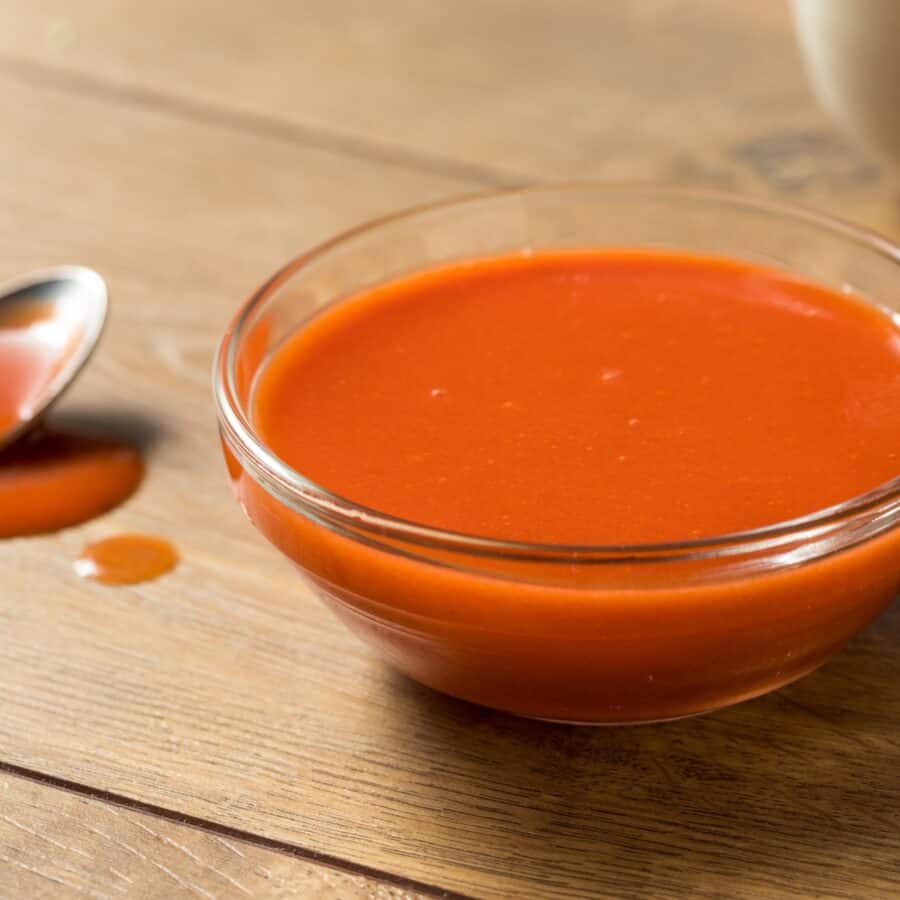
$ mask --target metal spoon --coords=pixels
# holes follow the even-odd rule
[[[15,441],[33,427],[76,377],[91,355],[102,332],[108,310],[108,295],[104,280],[93,270],[78,266],[60,266],[34,272],[0,285],[0,383],[0,399],[8,408],[0,408],[0,449]],[[26,385],[19,384],[26,369],[28,374]]]

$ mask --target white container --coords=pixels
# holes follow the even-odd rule
[[[821,103],[837,122],[900,176],[900,0],[792,0],[796,28],[814,89]]]

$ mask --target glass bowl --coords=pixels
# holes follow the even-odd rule
[[[625,546],[567,546],[512,542],[443,531],[366,508],[334,494],[287,466],[259,438],[248,411],[255,378],[272,351],[321,309],[368,287],[423,267],[528,248],[659,247],[730,256],[768,264],[839,289],[849,289],[891,311],[900,310],[900,251],[882,238],[816,214],[768,202],[679,189],[597,184],[539,188],[492,194],[422,208],[360,227],[294,260],[268,281],[242,308],[222,339],[215,367],[214,386],[223,446],[234,493],[255,526],[295,564],[307,582],[350,628],[401,671],[427,685],[457,697],[520,715],[579,723],[628,723],[675,718],[721,707],[768,692],[815,669],[889,604],[900,588],[900,477],[836,507],[756,530],[678,543]]]

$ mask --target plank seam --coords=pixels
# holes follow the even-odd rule
[[[115,82],[83,73],[9,55],[0,55],[0,74],[29,85],[87,97],[131,108],[137,106],[192,122],[197,122],[347,156],[353,159],[379,163],[425,174],[471,181],[482,187],[516,187],[535,182],[533,177],[514,174],[492,166],[443,156],[404,146],[373,141],[364,137],[248,110],[235,108],[142,85]]]
[[[346,873],[382,881],[408,891],[414,891],[444,900],[477,900],[474,897],[432,884],[366,865],[286,841],[276,839],[193,815],[186,814],[111,791],[91,786],[10,763],[0,761],[0,772],[90,799],[148,815],[174,823],[189,826],[221,838],[225,837],[318,864]]]

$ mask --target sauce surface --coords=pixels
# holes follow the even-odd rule
[[[753,528],[807,514],[858,495],[900,474],[900,332],[889,316],[860,300],[751,263],[670,253],[582,251],[520,255],[459,264],[418,274],[378,287],[327,309],[280,346],[266,364],[255,388],[251,413],[261,436],[282,460],[328,490],[384,513],[456,531],[523,541],[614,544],[692,539]]]
[[[0,453],[0,538],[31,535],[56,531],[91,519],[113,508],[130,496],[140,483],[143,473],[143,464],[139,451],[130,444],[89,434],[40,426]]]
[[[178,554],[172,544],[162,538],[140,534],[121,534],[87,545],[81,555],[73,565],[78,575],[107,584],[118,585],[130,585],[154,579],[172,570],[178,562]]]

